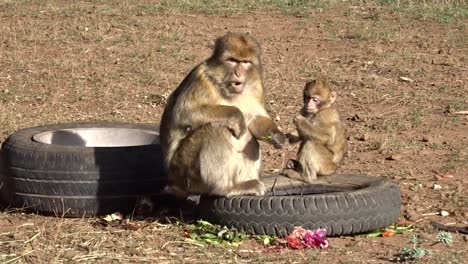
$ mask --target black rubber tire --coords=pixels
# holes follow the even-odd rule
[[[281,236],[289,234],[295,226],[301,226],[308,229],[326,228],[328,236],[335,236],[362,233],[374,230],[388,226],[397,220],[400,214],[401,201],[400,190],[398,185],[383,178],[363,175],[333,175],[326,178],[334,184],[312,184],[299,187],[286,187],[268,192],[266,196],[238,196],[229,198],[223,197],[201,197],[199,207],[199,217],[213,223],[235,228],[255,234],[263,234]]]
[[[105,122],[87,122],[83,123],[55,124],[22,129],[10,135],[3,144],[0,152],[3,171],[0,176],[0,181],[3,185],[0,191],[4,201],[14,208],[23,208],[28,211],[71,217],[96,216],[118,211],[124,213],[130,212],[134,209],[137,198],[142,195],[151,195],[159,193],[165,185],[166,179],[162,165],[162,155],[159,143],[140,146],[110,147],[90,147],[39,143],[31,139],[35,134],[53,130],[76,128],[132,128],[158,131],[158,126],[146,124],[140,124]]]

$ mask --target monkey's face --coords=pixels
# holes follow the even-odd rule
[[[315,80],[308,82],[304,88],[303,97],[304,103],[302,111],[305,116],[309,116],[317,114],[321,109],[329,107],[333,104],[337,96],[336,92],[332,91],[329,86],[325,80],[318,79],[320,80]]]
[[[322,98],[317,95],[312,95],[305,94],[304,97],[304,103],[303,110],[304,114],[309,115],[313,115],[317,113],[322,105],[323,100],[322,99]]]
[[[246,83],[248,80],[248,76],[250,71],[253,66],[252,62],[248,60],[240,60],[236,58],[230,57],[225,60],[224,64],[226,69],[227,69],[226,74],[224,81],[226,87],[231,94],[241,94],[244,90]]]
[[[262,79],[262,70],[259,56],[260,52],[258,43],[251,37],[245,34],[229,33],[224,36],[216,40],[214,51],[207,63],[215,69],[212,75],[219,87],[223,96],[232,97],[243,93],[245,89],[255,86],[261,90],[257,92],[261,97],[263,92],[261,83]]]

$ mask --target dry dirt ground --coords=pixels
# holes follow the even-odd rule
[[[369,238],[362,236],[331,238],[329,250],[283,251],[279,253],[262,253],[263,246],[253,241],[245,241],[240,248],[184,244],[183,227],[154,220],[134,221],[139,230],[99,227],[93,219],[70,219],[47,217],[4,210],[0,213],[0,263],[114,262],[119,263],[220,263],[242,262],[309,263],[317,262],[340,263],[389,263],[397,261],[397,254],[403,246],[410,246],[409,239],[414,234],[419,236],[420,246],[433,251],[432,256],[421,259],[423,263],[467,263],[468,235],[453,234],[454,242],[449,247],[436,242],[437,231],[430,227],[431,220],[463,226],[468,226],[468,116],[456,112],[468,110],[468,7],[464,1],[426,1],[428,5],[413,1],[257,1],[232,1],[228,4],[218,1],[110,1],[0,1],[0,142],[19,128],[58,122],[103,120],[154,123],[159,121],[167,96],[194,66],[209,56],[214,39],[228,31],[250,32],[262,44],[267,108],[285,131],[292,128],[292,117],[298,113],[301,101],[301,90],[306,80],[320,76],[330,79],[339,95],[337,104],[349,133],[350,151],[339,173],[363,173],[390,178],[400,184],[403,197],[402,218],[417,225],[415,230],[387,238]],[[262,143],[266,173],[282,168],[281,152]],[[295,148],[286,150],[291,157]],[[442,210],[448,212],[448,216],[439,215]]]

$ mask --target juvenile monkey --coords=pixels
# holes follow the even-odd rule
[[[303,93],[303,100],[304,104],[300,115],[296,116],[293,122],[298,130],[287,135],[290,143],[301,141],[297,156],[297,161],[292,159],[288,161],[284,170],[283,174],[291,178],[299,179],[306,182],[312,182],[317,179],[317,175],[329,175],[334,173],[343,159],[347,149],[347,143],[345,135],[345,128],[340,120],[339,113],[333,105],[337,97],[336,92],[332,91],[326,80],[318,79],[306,83]]]
[[[226,196],[246,194],[263,195],[266,187],[259,179],[261,164],[260,148],[257,139],[268,138],[275,147],[281,148],[286,141],[286,137],[278,128],[264,107],[264,94],[260,56],[260,47],[253,37],[245,34],[229,33],[217,39],[212,56],[194,68],[170,96],[163,113],[160,128],[160,138],[168,180],[167,192],[180,196],[186,196],[192,194],[208,194]]]

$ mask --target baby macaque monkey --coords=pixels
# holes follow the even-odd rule
[[[317,179],[317,175],[329,175],[334,173],[343,159],[347,149],[347,143],[345,135],[345,129],[340,119],[339,113],[333,105],[337,97],[336,92],[332,91],[327,81],[322,79],[317,79],[306,83],[303,93],[303,98],[304,104],[300,115],[296,116],[293,121],[297,130],[288,134],[289,143],[293,143],[301,141],[297,156],[297,160],[290,159],[287,163],[283,173],[287,177],[301,180],[307,182],[312,182]]]

